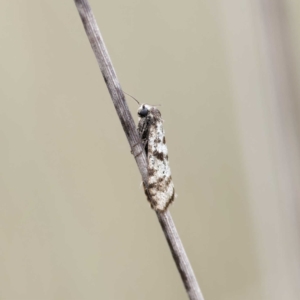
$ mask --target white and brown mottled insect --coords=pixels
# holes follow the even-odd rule
[[[160,111],[156,107],[144,104],[139,107],[138,112],[139,119],[138,126],[138,132],[142,141],[147,156],[148,164],[148,181],[144,187],[147,198],[151,205],[151,207],[157,211],[164,212],[174,200],[175,196],[174,183],[173,185],[168,159],[168,150],[167,150],[165,134],[163,127],[163,122]]]

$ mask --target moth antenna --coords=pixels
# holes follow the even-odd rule
[[[129,94],[124,91],[123,90],[124,94],[125,94],[129,96],[133,99],[140,105],[140,102],[135,98]]]
[[[129,96],[133,99],[140,105],[141,105],[139,101],[134,97],[124,91],[123,92],[123,93]],[[156,106],[154,107],[159,106],[163,106],[160,104],[149,104],[152,106]]]

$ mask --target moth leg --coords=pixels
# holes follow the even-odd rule
[[[137,143],[132,146],[131,150],[131,154],[133,154],[135,158],[139,156],[143,151],[142,149],[139,153],[135,154],[134,155],[133,150],[137,145],[142,144],[142,148],[146,149],[145,148],[145,147],[147,144],[147,140],[142,140],[142,141]]]
[[[141,154],[142,154],[143,151],[141,151],[133,156],[135,157],[135,158],[139,156]]]

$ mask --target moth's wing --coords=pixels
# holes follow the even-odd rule
[[[137,130],[142,142],[142,146],[143,146],[146,152],[147,155],[148,151],[148,141],[149,129],[148,122],[147,118],[144,118],[140,120],[138,124]]]
[[[151,123],[149,127],[148,125],[149,130],[148,139],[148,155],[147,153],[148,161],[148,192],[149,200],[153,208],[160,211],[165,211],[170,203],[174,200],[175,193],[174,189],[174,185],[172,181],[171,173],[168,160],[168,152],[166,144],[165,135],[163,127],[163,123],[161,119]]]

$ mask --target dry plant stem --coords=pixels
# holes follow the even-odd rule
[[[196,278],[180,238],[170,213],[168,210],[166,212],[162,213],[157,212],[157,216],[170,248],[172,255],[177,267],[185,287],[190,299],[204,299],[199,286]]]
[[[132,151],[142,177],[143,182],[147,182],[148,173],[147,170],[147,161],[145,152],[141,145],[134,121],[126,103],[125,98],[111,61],[90,6],[87,0],[74,0],[89,40],[97,60],[106,84],[110,93],[111,97]],[[204,299],[193,271],[169,211],[162,213],[157,212],[158,218],[169,245],[171,251],[187,292],[191,300],[200,300]]]

